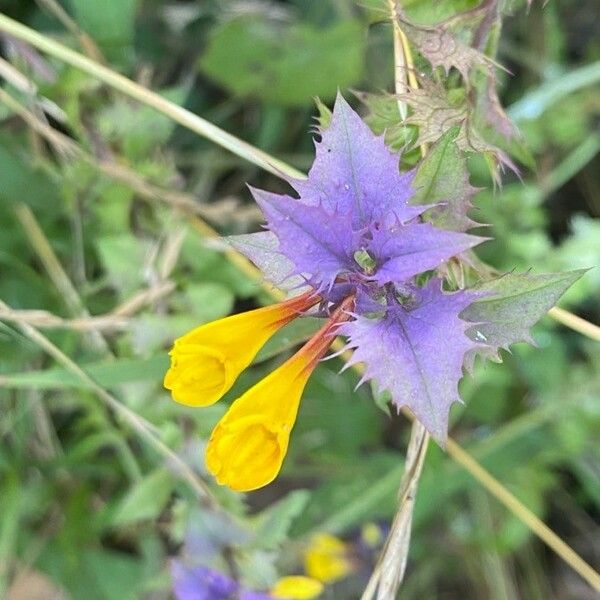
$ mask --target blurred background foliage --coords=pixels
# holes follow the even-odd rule
[[[46,141],[0,101],[0,298],[14,309],[42,309],[69,320],[108,314],[101,329],[52,328],[45,332],[56,345],[155,427],[155,434],[204,474],[202,447],[228,401],[286,357],[311,328],[311,322],[279,334],[221,404],[195,411],[174,404],[161,384],[171,340],[192,326],[269,301],[257,281],[249,279],[197,230],[190,212],[199,211],[224,234],[258,230],[261,222],[244,183],[281,191],[283,183],[73,69],[6,37],[2,39],[2,88],[45,124],[78,142],[87,155],[74,154]],[[206,540],[200,546],[233,544],[238,572],[248,585],[267,589],[279,573],[300,572],[309,537],[325,530],[346,539],[352,574],[326,588],[325,598],[357,598],[367,578],[378,542],[366,553],[361,528],[375,521],[383,530],[393,513],[409,428],[406,419],[377,409],[366,387],[353,391],[358,377],[332,361],[321,365],[308,386],[282,476],[268,488],[242,497],[217,488],[213,490],[229,519],[201,507],[164,458],[150,448],[82,383],[57,365],[8,321],[0,326],[0,594],[15,600],[56,597],[86,600],[170,597],[168,558],[180,554],[183,540]],[[311,164],[316,95],[329,106],[338,88],[359,105],[347,90],[393,90],[392,35],[380,0],[267,1],[51,0],[2,0],[4,13],[98,59],[255,145],[305,170]],[[502,100],[523,134],[522,146],[532,155],[520,179],[507,173],[502,190],[493,190],[485,165],[474,156],[471,181],[482,187],[474,215],[495,239],[481,248],[480,257],[500,270],[558,271],[600,265],[600,131],[600,47],[593,0],[553,0],[548,3],[509,3],[497,57],[513,73],[500,75]],[[600,564],[598,520],[600,508],[600,357],[597,344],[546,319],[533,332],[539,348],[517,345],[501,364],[481,364],[462,384],[466,407],[454,407],[452,435],[592,564]],[[594,593],[437,447],[431,445],[419,489],[409,570],[400,598],[592,598]],[[590,271],[565,297],[563,306],[596,323],[600,321],[600,270]],[[403,4],[415,22],[434,23],[479,4],[474,0],[406,0]]]

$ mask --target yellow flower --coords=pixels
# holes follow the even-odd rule
[[[270,594],[273,598],[289,600],[310,600],[320,595],[323,590],[323,584],[315,579],[303,576],[287,576],[278,580],[274,587],[270,590]]]
[[[164,386],[172,392],[173,399],[180,403],[190,406],[208,406],[219,400],[232,386],[239,375],[252,361],[265,342],[281,327],[296,317],[299,313],[316,303],[318,297],[311,293],[307,293],[290,300],[271,306],[228,317],[199,327],[176,340],[171,353],[171,365],[164,378]]]
[[[221,485],[226,485],[237,491],[249,491],[269,484],[278,474],[287,450],[290,434],[295,422],[302,393],[312,370],[309,366],[310,357],[300,351],[236,400],[214,430],[210,438],[206,453],[206,463],[209,470]]]
[[[342,540],[330,534],[325,533],[321,533],[314,536],[304,555],[304,570],[311,577],[325,583],[333,582],[343,578],[353,571],[353,563],[348,557],[347,546]]]
[[[338,324],[347,317],[348,303],[341,305],[331,318],[300,351],[233,402],[228,411],[217,425],[210,438],[206,452],[206,464],[208,469],[216,478],[219,484],[227,486],[236,491],[250,491],[264,486],[273,481],[279,472],[288,448],[289,437],[295,422],[302,393],[310,375],[320,359],[332,343]]]

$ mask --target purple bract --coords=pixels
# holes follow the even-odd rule
[[[187,566],[179,561],[172,561],[171,566],[174,594],[177,600],[230,600],[234,598],[241,600],[273,600],[271,595],[241,588],[239,584],[228,576],[204,566]]]
[[[440,444],[445,441],[450,404],[459,400],[457,389],[465,356],[478,345],[464,333],[469,325],[457,317],[477,296],[468,292],[445,293],[433,272],[446,261],[482,242],[483,238],[460,232],[441,230],[419,218],[431,206],[411,204],[414,174],[399,172],[399,156],[388,150],[382,137],[376,137],[342,97],[338,96],[329,127],[319,131],[321,140],[316,143],[316,157],[306,180],[287,179],[299,196],[281,195],[255,189],[251,190],[266,218],[268,231],[231,239],[232,243],[258,266],[270,280],[281,285],[293,280],[294,286],[309,285],[319,292],[326,308],[353,294],[357,300],[353,319],[339,330],[349,338],[348,346],[355,350],[352,362],[362,362],[367,367],[363,379],[373,379],[379,391],[390,390],[395,407],[407,406]],[[424,286],[417,283],[416,277],[428,271],[429,281]]]

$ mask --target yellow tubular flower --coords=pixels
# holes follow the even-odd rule
[[[171,365],[164,378],[164,387],[172,391],[172,396],[175,401],[190,406],[208,406],[219,400],[231,387],[239,375],[252,361],[265,342],[280,328],[318,301],[318,297],[311,292],[278,304],[242,313],[200,326],[176,340],[171,353]]]
[[[249,491],[265,486],[279,474],[288,446],[290,434],[295,422],[302,393],[310,375],[320,359],[332,343],[337,325],[348,317],[348,304],[339,307],[330,320],[300,351],[237,399],[212,432],[206,451],[206,465],[219,483],[237,491]]]
[[[349,559],[347,545],[340,539],[330,534],[325,533],[321,533],[314,536],[304,555],[304,570],[311,577],[325,583],[330,583],[343,578],[353,571],[353,562]]]
[[[315,579],[303,576],[289,576],[279,579],[269,593],[273,598],[289,600],[311,600],[320,595],[323,590],[323,584]]]

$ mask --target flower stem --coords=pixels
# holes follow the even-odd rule
[[[429,434],[417,418],[412,421],[410,442],[407,451],[405,468],[398,494],[399,505],[384,547],[361,600],[393,600],[403,580],[409,551],[413,509],[418,485],[429,441]],[[419,86],[414,70],[414,64],[408,40],[400,26],[396,0],[388,0],[393,27],[394,37],[395,88],[397,94],[403,93],[409,88],[415,89]],[[399,108],[402,119],[406,119],[406,106],[399,101]],[[427,147],[423,144],[420,149],[423,158],[427,152]],[[401,76],[403,81],[399,82]]]

